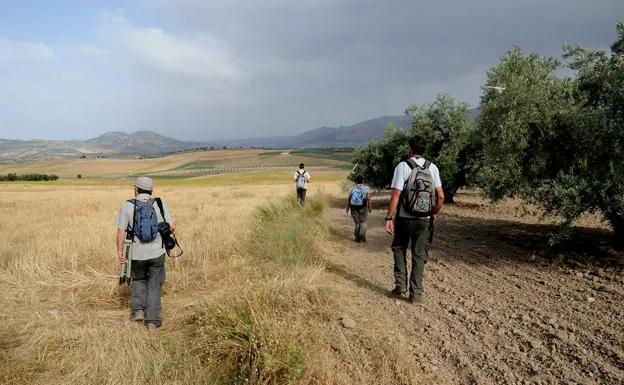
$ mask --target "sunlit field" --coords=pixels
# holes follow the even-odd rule
[[[1,226],[5,238],[0,250],[0,304],[3,308],[0,325],[0,383],[24,384],[79,383],[139,384],[155,378],[156,383],[202,383],[211,376],[210,370],[195,353],[191,353],[193,338],[184,335],[193,331],[193,316],[203,304],[214,306],[260,294],[259,290],[271,290],[263,286],[256,289],[258,272],[251,256],[250,239],[256,206],[271,198],[278,199],[290,190],[286,185],[257,187],[157,186],[155,195],[164,197],[170,205],[179,227],[179,238],[185,253],[178,261],[168,260],[163,300],[164,326],[157,336],[151,336],[140,326],[129,323],[128,288],[118,288],[118,266],[115,255],[115,216],[120,204],[132,194],[131,182],[123,186],[45,185],[1,185],[0,213],[5,220]],[[310,272],[299,272],[314,280],[312,267]]]
[[[342,336],[329,331],[341,302],[325,276],[317,245],[327,232],[324,214],[328,193],[339,192],[339,182],[346,173],[329,172],[316,175],[320,181],[311,189],[305,209],[296,207],[290,174],[232,175],[193,179],[156,179],[155,194],[167,200],[178,226],[177,235],[185,254],[177,260],[167,259],[167,279],[163,291],[163,327],[151,335],[143,326],[129,322],[129,288],[118,284],[119,267],[115,251],[115,215],[123,201],[132,197],[132,181],[63,181],[40,184],[0,184],[0,213],[5,221],[0,225],[5,239],[0,250],[0,363],[0,384],[92,384],[319,383],[351,383],[350,375],[342,370],[344,356],[331,348],[345,343]]]

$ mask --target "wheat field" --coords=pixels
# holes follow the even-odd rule
[[[118,266],[115,249],[115,217],[121,203],[132,196],[132,187],[130,181],[125,184],[0,184],[0,213],[5,220],[0,225],[5,239],[0,250],[0,372],[0,383],[13,384],[167,384],[292,383],[351,384],[351,374],[342,370],[344,358],[330,348],[345,342],[330,331],[331,314],[338,311],[341,302],[324,275],[316,244],[327,230],[322,220],[323,194],[338,190],[338,183],[327,183],[310,194],[305,223],[295,207],[291,184],[239,185],[156,185],[154,195],[166,198],[178,225],[177,234],[185,253],[179,260],[167,259],[167,278],[163,290],[163,327],[151,335],[143,326],[129,322],[129,289],[118,285]]]
[[[281,186],[251,190],[243,188],[170,187],[156,188],[155,194],[166,198],[179,225],[179,238],[186,254],[179,261],[168,260],[163,310],[165,340],[149,338],[139,326],[128,323],[129,313],[127,289],[117,287],[118,266],[115,255],[115,215],[122,201],[131,198],[132,188],[130,182],[127,186],[61,186],[1,185],[0,212],[5,221],[0,225],[5,237],[0,253],[0,304],[3,308],[0,325],[0,383],[47,384],[139,383],[153,375],[162,382],[193,383],[197,373],[192,370],[184,370],[191,378],[168,377],[165,366],[179,359],[175,344],[177,331],[185,318],[185,308],[215,298],[239,293],[248,261],[245,257],[246,243],[253,218],[253,202],[261,202],[271,197],[283,195],[289,189]]]

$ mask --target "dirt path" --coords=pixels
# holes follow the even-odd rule
[[[384,230],[383,201],[369,219],[368,243],[362,244],[353,242],[353,224],[337,201],[330,213],[332,234],[324,247],[327,269],[341,287],[352,292],[346,312],[353,317],[356,326],[348,334],[356,345],[363,331],[387,334],[392,341],[410,352],[410,361],[427,377],[425,382],[414,378],[414,383],[519,384],[624,384],[624,283],[621,265],[605,263],[582,264],[566,255],[545,256],[533,253],[544,240],[544,227],[492,218],[478,218],[478,210],[467,205],[447,209],[437,225],[435,238],[425,270],[425,293],[422,304],[413,305],[389,295],[389,290],[393,288],[391,240]]]

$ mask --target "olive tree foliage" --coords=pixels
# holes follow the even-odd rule
[[[593,50],[577,46],[568,45],[564,49],[564,58],[569,61],[569,66],[576,74],[576,88],[575,99],[577,106],[576,119],[582,165],[574,176],[583,187],[582,198],[587,209],[600,211],[613,227],[615,237],[620,246],[624,246],[624,19],[617,23],[617,37],[611,48],[611,52]]]
[[[618,38],[610,53],[569,46],[565,47],[563,58],[574,72],[574,76],[564,77],[559,75],[565,63],[561,60],[532,53],[524,54],[517,46],[503,56],[499,64],[489,70],[481,99],[481,114],[478,121],[478,129],[482,150],[478,168],[479,183],[490,198],[496,200],[505,196],[520,197],[563,217],[562,231],[551,240],[557,242],[567,235],[568,226],[584,212],[600,212],[612,223],[617,239],[623,237],[624,200],[624,74],[624,23],[618,23]]]
[[[459,102],[454,98],[446,94],[440,94],[435,101],[427,106],[412,105],[407,108],[405,113],[412,117],[412,135],[418,135],[423,137],[427,144],[425,157],[435,163],[439,169],[447,203],[452,203],[454,196],[458,189],[467,184],[467,172],[474,153],[472,146],[468,147],[473,139],[474,129],[474,123],[470,113],[468,104]]]
[[[389,124],[380,140],[372,140],[367,147],[357,149],[353,162],[356,166],[349,179],[354,180],[357,175],[362,175],[366,183],[375,188],[385,188],[390,185],[395,166],[401,161],[407,159],[407,148],[410,135],[409,129],[396,127],[394,124]]]
[[[391,181],[394,169],[399,162],[407,159],[409,138],[414,135],[421,135],[427,141],[427,149],[424,156],[436,164],[439,168],[447,201],[451,201],[458,188],[466,183],[465,172],[469,158],[466,154],[465,149],[471,134],[474,130],[474,126],[467,104],[458,102],[449,95],[439,95],[433,103],[423,106],[412,105],[405,110],[406,114],[412,117],[412,124],[410,128],[399,128],[390,126],[379,141],[371,141],[367,147],[358,149],[353,162],[357,165],[350,178],[354,179],[355,175],[362,175],[367,183],[378,188],[388,187]]]
[[[478,129],[482,149],[481,160],[478,168],[480,185],[491,199],[498,200],[506,196],[523,198],[529,200],[536,198],[536,192],[558,176],[561,171],[569,169],[576,160],[574,144],[575,139],[565,137],[572,134],[569,126],[573,101],[573,83],[571,79],[561,78],[555,74],[562,66],[560,61],[551,57],[543,57],[534,53],[525,55],[518,46],[501,56],[499,64],[489,70],[481,99]]]

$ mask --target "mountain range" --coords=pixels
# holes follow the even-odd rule
[[[64,141],[56,140],[20,140],[0,139],[0,163],[11,163],[41,159],[60,159],[86,157],[155,157],[177,152],[203,148],[226,147],[304,148],[323,147],[351,147],[365,145],[372,139],[379,139],[390,122],[399,127],[408,128],[411,123],[411,117],[404,115],[398,116],[383,116],[346,126],[334,127],[322,127],[307,131],[295,136],[282,136],[200,142],[181,141],[150,131],[139,131],[131,134],[117,131],[107,132],[93,139]],[[472,110],[473,117],[477,110]]]

